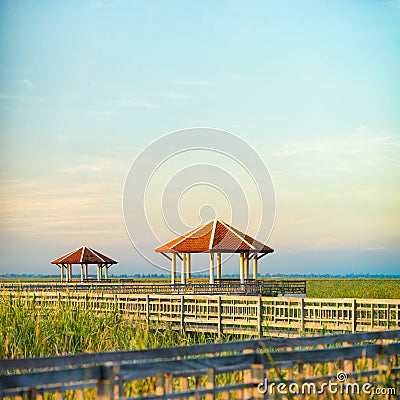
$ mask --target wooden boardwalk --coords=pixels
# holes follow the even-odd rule
[[[171,329],[210,332],[218,335],[231,334],[253,337],[288,335],[295,335],[307,333],[333,333],[375,331],[400,328],[400,300],[386,299],[328,299],[281,297],[207,295],[185,295],[141,294],[94,292],[80,290],[69,292],[39,291],[17,292],[4,290],[3,294],[17,297],[22,296],[35,299],[38,304],[57,307],[60,302],[68,302],[81,306],[101,310],[118,310],[128,315],[159,324]]]
[[[67,398],[83,399],[94,398],[101,400],[137,399],[202,399],[206,400],[251,399],[372,399],[399,399],[400,389],[400,370],[398,362],[400,351],[400,330],[312,337],[255,340],[133,351],[84,354],[28,359],[0,360],[0,399],[12,398],[16,399],[43,400],[46,393],[54,393],[56,400]],[[372,396],[372,390],[385,394]]]

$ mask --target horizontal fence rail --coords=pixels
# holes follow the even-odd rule
[[[73,398],[122,399],[226,399],[258,399],[293,398],[282,394],[278,389],[280,383],[299,391],[306,387],[308,391],[295,398],[314,399],[316,391],[320,391],[324,383],[326,392],[320,393],[320,399],[335,398],[345,399],[372,398],[368,393],[360,392],[366,397],[354,396],[352,391],[349,396],[329,397],[327,382],[350,385],[351,390],[368,388],[391,394],[394,399],[400,392],[400,369],[397,361],[400,351],[400,329],[391,331],[371,332],[313,337],[264,339],[135,351],[126,351],[25,359],[0,360],[0,399],[13,398],[43,399],[46,393],[54,393],[56,399]],[[378,395],[373,398],[389,398],[386,394],[382,397]]]
[[[388,299],[325,299],[282,297],[205,295],[119,294],[77,291],[67,292],[35,291],[22,292],[2,291],[3,295],[16,299],[23,297],[33,299],[39,305],[56,307],[62,302],[68,302],[77,306],[101,311],[106,310],[120,311],[128,316],[139,318],[169,329],[210,332],[218,335],[231,334],[255,337],[289,335],[297,335],[305,333],[315,333],[356,332],[395,329],[400,329],[400,300]]]
[[[247,280],[242,285],[238,279],[231,279],[229,280],[219,280],[214,284],[210,284],[206,282],[181,284],[173,284],[165,283],[159,284],[149,283],[145,284],[139,283],[117,283],[110,280],[107,282],[92,282],[60,283],[51,282],[43,283],[20,283],[12,282],[0,284],[0,290],[48,291],[101,291],[114,294],[122,293],[137,294],[215,294],[238,295],[260,295],[269,296],[302,295],[306,295],[306,281],[274,280]]]

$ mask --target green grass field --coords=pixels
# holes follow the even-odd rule
[[[341,279],[307,279],[307,297],[336,298],[364,298],[387,299],[400,299],[400,279],[359,279]]]

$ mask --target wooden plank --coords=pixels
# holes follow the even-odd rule
[[[369,345],[367,346],[357,346],[338,348],[275,352],[270,352],[273,362],[265,355],[255,353],[242,355],[213,357],[147,362],[136,364],[121,365],[118,375],[123,377],[125,381],[135,380],[159,374],[174,373],[188,371],[207,370],[211,368],[217,370],[231,367],[237,370],[246,370],[253,364],[263,365],[267,368],[271,368],[284,362],[288,366],[300,361],[305,364],[325,362],[332,362],[340,356],[343,360],[358,358],[364,356],[368,358],[375,357],[381,353],[382,345]],[[64,383],[94,379],[103,382],[98,390],[102,396],[109,396],[113,388],[111,375],[112,367],[94,367],[83,370],[82,368],[41,372],[25,374],[2,376],[0,380],[0,391],[19,387],[35,387],[44,385]],[[385,346],[385,357],[400,353],[400,343],[393,343]]]
[[[275,363],[292,360],[294,361],[298,360],[304,363],[325,363],[333,361],[339,358],[348,359],[361,358],[364,351],[367,358],[368,357],[376,357],[382,350],[382,346],[378,344],[374,344],[376,345],[344,347],[327,349],[322,350],[318,349],[293,351],[287,352],[269,352]],[[400,354],[400,343],[392,343],[385,346],[385,355]],[[267,367],[271,364],[268,357],[259,353],[257,356],[257,362]]]
[[[58,370],[42,372],[29,373],[8,375],[0,376],[0,390],[6,390],[14,388],[27,387],[35,387],[39,385],[44,385],[68,383],[71,381],[78,382],[88,380],[97,380],[101,375],[101,367],[84,368],[70,368],[67,375],[64,370]]]

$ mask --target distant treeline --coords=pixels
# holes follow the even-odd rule
[[[280,273],[276,274],[267,274],[260,274],[259,277],[264,278],[336,278],[344,278],[353,279],[362,278],[366,279],[370,278],[374,279],[388,279],[392,278],[396,279],[400,278],[400,274],[356,274],[352,273],[346,274],[284,274]],[[171,277],[167,274],[141,274],[137,273],[135,274],[110,274],[109,277],[114,278],[153,278],[166,279]],[[24,274],[7,273],[5,274],[0,274],[0,278],[59,278],[59,274]],[[224,274],[224,278],[239,278],[239,274]],[[208,278],[209,274],[193,274],[193,277],[200,278]]]

